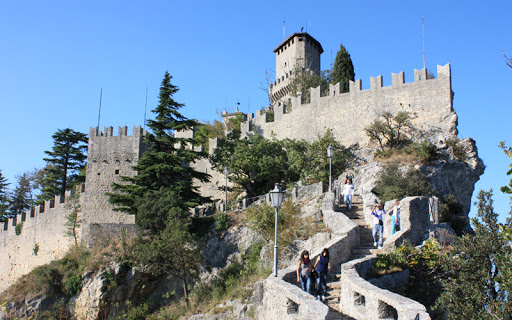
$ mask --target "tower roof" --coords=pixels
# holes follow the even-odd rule
[[[321,45],[317,40],[307,33],[305,32],[301,32],[299,33],[294,33],[291,35],[273,50],[273,52],[276,52],[282,47],[290,41],[291,41],[292,38],[297,37],[306,37],[312,41],[318,46],[321,55],[324,51]]]

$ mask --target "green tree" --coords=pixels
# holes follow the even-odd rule
[[[81,211],[81,207],[80,198],[78,190],[74,191],[76,192],[71,192],[71,196],[66,200],[65,208],[69,211],[68,215],[66,217],[66,221],[65,225],[67,229],[66,234],[73,237],[75,243],[75,247],[78,246],[78,239],[77,230],[81,225],[81,221],[79,215]]]
[[[394,199],[400,199],[409,196],[433,195],[434,191],[423,175],[418,171],[411,168],[402,172],[399,162],[389,162],[384,167],[382,171],[380,172],[374,188],[372,192],[377,195],[382,202],[385,202]]]
[[[1,169],[0,172],[0,222],[2,222],[6,220],[6,216],[8,216],[9,202],[9,193],[7,187],[9,184],[6,179],[2,174]]]
[[[506,147],[505,142],[501,141],[503,142],[500,142],[500,147],[508,157],[512,160],[512,147]],[[508,186],[502,186],[500,189],[502,192],[510,195],[511,202],[512,204],[512,177],[511,179]],[[512,175],[512,165],[509,165],[509,169],[506,174],[509,176]]]
[[[387,111],[382,113],[381,118],[372,122],[370,126],[364,129],[371,142],[377,142],[384,153],[386,146],[390,149],[399,148],[410,141],[410,134],[413,128],[412,123],[413,116],[410,112],[402,111],[399,112],[395,115]]]
[[[202,258],[201,252],[193,242],[192,236],[188,229],[187,221],[179,216],[183,214],[176,210],[177,215],[170,215],[162,232],[146,237],[141,237],[136,247],[136,259],[143,267],[145,271],[156,276],[166,274],[176,276],[182,280],[185,297],[188,297],[189,288],[189,284],[192,279],[197,276]]]
[[[354,67],[350,55],[342,44],[340,44],[340,48],[336,55],[335,61],[332,70],[332,84],[341,83],[342,88],[342,92],[349,92],[349,80],[354,81],[355,75],[354,71]]]
[[[17,183],[16,187],[13,192],[10,201],[10,206],[9,210],[11,215],[17,215],[22,213],[30,208],[34,203],[31,190],[32,190],[30,180],[28,175],[29,174],[25,173],[17,177]]]
[[[207,153],[194,151],[189,148],[194,142],[193,138],[176,138],[176,132],[186,130],[192,130],[197,121],[184,117],[179,111],[184,105],[175,101],[172,97],[180,90],[171,83],[172,76],[166,72],[160,88],[159,105],[152,112],[156,115],[155,120],[148,120],[147,124],[151,132],[145,135],[144,142],[147,148],[133,168],[138,174],[132,177],[122,176],[123,184],[113,183],[113,189],[117,192],[109,193],[109,201],[116,206],[115,210],[119,210],[131,214],[137,214],[136,201],[149,191],[156,191],[164,188],[174,191],[184,202],[187,207],[193,207],[208,200],[200,195],[193,184],[194,180],[205,182],[209,180],[209,174],[196,171],[190,164],[199,159],[207,157]]]
[[[194,135],[195,139],[195,145],[202,145],[208,148],[209,144],[209,139],[218,138],[224,138],[224,127],[222,123],[215,119],[213,123],[205,122],[207,123],[202,123],[198,126],[196,131]]]
[[[294,97],[301,95],[304,103],[309,103],[311,100],[310,92],[310,88],[316,88],[320,86],[321,90],[321,95],[327,95],[329,88],[329,83],[331,79],[330,71],[323,71],[320,75],[312,72],[307,69],[303,69],[298,66],[295,67],[293,72],[294,76],[290,82],[289,91],[290,89],[290,95]]]
[[[54,144],[51,151],[44,151],[49,157],[44,159],[48,165],[44,169],[44,180],[42,189],[40,199],[49,200],[53,199],[55,195],[59,195],[64,196],[66,190],[70,190],[72,186],[85,181],[85,177],[79,173],[85,168],[87,156],[86,153],[88,140],[86,134],[67,128],[63,130],[59,129],[53,136]]]
[[[450,276],[448,280],[443,282],[444,290],[438,301],[438,306],[443,310],[449,319],[511,319],[512,313],[512,300],[508,297],[511,289],[509,277],[508,284],[502,281],[504,262],[509,276],[511,268],[510,260],[506,261],[500,260],[500,257],[510,257],[512,250],[502,233],[501,225],[497,222],[498,214],[493,210],[492,190],[488,191],[481,190],[478,196],[478,217],[471,220],[475,231],[474,235],[468,234],[461,236],[455,246],[452,259],[448,259],[443,266]]]
[[[235,183],[243,187],[250,197],[262,194],[267,192],[275,182],[279,182],[283,178],[286,167],[286,155],[282,143],[274,139],[265,139],[262,135],[258,134],[252,135],[244,139],[240,139],[240,131],[233,129],[224,140],[220,141],[214,153],[210,158],[213,165],[218,171],[223,172],[225,167],[228,167],[229,175],[229,179]]]

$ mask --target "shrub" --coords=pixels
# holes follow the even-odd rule
[[[453,153],[455,158],[463,162],[467,160],[467,155],[464,147],[460,144],[460,140],[456,139],[452,139],[454,140],[448,140],[447,139],[446,144],[448,147],[452,147]]]
[[[15,233],[18,237],[21,234],[23,226],[23,222],[18,223],[15,227]]]
[[[34,255],[37,255],[39,250],[39,246],[36,242],[34,245],[33,251]]]
[[[383,170],[380,173],[375,185],[375,188],[371,191],[374,193],[384,202],[394,199],[400,199],[409,196],[434,195],[434,191],[426,179],[418,170],[410,169],[405,172],[402,171],[398,162],[390,162],[384,166]]]
[[[218,232],[222,232],[227,230],[229,228],[230,224],[230,220],[229,216],[225,213],[217,213],[215,217],[215,221],[216,227],[215,227]]]
[[[449,223],[456,233],[459,236],[463,234],[465,230],[467,225],[467,221],[465,217],[461,215],[463,212],[463,206],[461,205],[453,194],[446,194],[439,203],[439,216],[440,222],[445,222]]]
[[[423,140],[423,141],[419,143],[415,143],[412,147],[412,149],[417,156],[424,162],[429,162],[434,160],[438,158],[439,156],[437,149],[437,147],[431,142],[427,140]]]

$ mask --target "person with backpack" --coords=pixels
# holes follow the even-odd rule
[[[393,235],[398,231],[400,230],[400,201],[398,200],[396,200],[395,205],[391,214],[391,221],[392,225],[391,234]]]
[[[317,281],[317,300],[325,301],[325,298],[327,286],[327,275],[331,268],[329,257],[329,252],[327,248],[324,248],[322,252],[318,257],[314,267],[318,273]]]
[[[309,254],[307,250],[303,250],[300,257],[297,268],[297,282],[300,282],[303,290],[311,294],[312,278],[312,272],[315,270],[309,258]]]
[[[371,212],[371,213],[373,217],[373,227],[372,234],[374,241],[374,246],[378,246],[378,249],[382,249],[383,241],[383,218],[385,213],[380,203],[376,203],[373,208]],[[377,233],[379,234],[377,239]]]

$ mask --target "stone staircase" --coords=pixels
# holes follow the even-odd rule
[[[358,259],[381,252],[373,246],[372,229],[367,224],[364,218],[363,202],[361,197],[354,194],[351,211],[347,210],[346,206],[342,203],[343,199],[340,199],[340,203],[336,203],[337,208],[336,211],[341,212],[351,219],[355,223],[359,225],[360,245],[352,250],[350,260]],[[339,319],[348,320],[353,318],[343,314],[340,309],[340,294],[341,284],[339,279],[341,275],[333,275],[328,277],[326,303],[329,308],[329,319]]]

